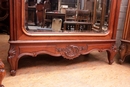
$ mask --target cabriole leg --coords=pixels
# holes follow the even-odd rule
[[[18,56],[16,55],[18,55],[16,51],[16,47],[14,46],[10,46],[9,52],[8,61],[10,65],[11,69],[10,73],[13,77],[14,76],[16,75],[16,71],[18,67]]]

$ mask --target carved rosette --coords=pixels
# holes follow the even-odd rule
[[[9,59],[14,58],[15,54],[16,56],[16,51],[14,46],[11,46],[9,52],[9,58],[8,56]]]
[[[120,55],[121,57],[119,61],[121,65],[123,63],[126,55],[127,49],[127,45],[123,43],[122,43],[119,49]]]
[[[65,48],[60,48],[56,49],[59,51],[57,52],[61,52],[60,53],[64,58],[69,59],[73,59],[79,56],[79,54],[80,56],[82,51],[88,49],[85,47],[81,47],[72,45],[68,45],[70,46],[66,46]]]
[[[125,50],[127,47],[127,45],[123,43],[122,43],[120,47],[120,52]]]
[[[111,50],[114,50],[112,51],[117,52],[117,48],[115,44],[113,45]]]

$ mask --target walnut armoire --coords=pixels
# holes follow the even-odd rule
[[[30,10],[36,10],[35,7],[38,3],[33,3],[36,5],[28,5],[28,1],[31,1],[29,0],[9,0],[10,12],[10,37],[9,42],[10,46],[8,58],[7,58],[10,65],[11,72],[10,70],[11,75],[15,75],[18,68],[18,65],[19,59],[26,55],[29,56],[35,57],[40,54],[46,54],[57,57],[61,56],[64,58],[69,59],[71,60],[80,56],[81,55],[85,55],[89,53],[94,50],[98,50],[99,52],[106,51],[108,55],[108,58],[109,64],[112,64],[116,53],[116,48],[115,44],[116,38],[117,26],[121,0],[89,0],[93,8],[91,11],[91,15],[93,19],[93,21],[91,29],[89,29],[90,27],[85,28],[87,29],[81,30],[82,29],[77,30],[73,29],[69,30],[61,29],[61,31],[57,32],[56,32],[51,29],[43,27],[36,26],[33,22],[33,15]],[[53,12],[53,11],[49,13],[53,13],[55,15],[61,12],[57,11],[59,12]],[[84,25],[80,27],[81,29]],[[86,3],[88,3],[88,0],[87,1]],[[82,6],[83,4],[79,5]],[[85,9],[80,8],[83,10]]]

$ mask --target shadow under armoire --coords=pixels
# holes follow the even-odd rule
[[[122,64],[125,60],[126,57],[130,55],[130,0],[128,0],[128,4],[126,16],[125,21],[125,23],[122,36],[120,48],[120,56],[121,58],[119,60],[120,63]]]
[[[15,75],[18,68],[18,63],[20,58],[24,56],[30,56],[35,57],[40,54],[46,54],[57,57],[62,56],[63,58],[70,59],[70,60],[78,57],[81,55],[85,55],[89,53],[94,50],[98,50],[99,52],[106,51],[108,55],[108,58],[109,64],[112,64],[116,53],[116,48],[115,44],[116,38],[117,26],[120,9],[120,6],[121,0],[79,0],[75,1],[75,5],[72,7],[69,5],[67,5],[67,0],[59,0],[58,2],[60,1],[66,3],[66,4],[65,6],[61,5],[59,5],[63,3],[59,3],[56,5],[65,7],[67,8],[65,9],[76,10],[75,14],[74,12],[75,18],[79,18],[79,14],[85,15],[85,20],[87,21],[79,21],[75,20],[73,23],[73,21],[69,21],[65,29],[61,25],[61,29],[55,31],[55,29],[46,26],[42,26],[38,25],[43,23],[38,21],[33,19],[39,19],[38,13],[39,14],[41,15],[45,8],[41,9],[42,10],[37,10],[37,6],[44,6],[42,1],[41,3],[37,2],[37,0],[9,0],[10,12],[10,37],[9,42],[10,46],[8,58],[7,58],[9,63],[11,67],[11,75]],[[46,12],[46,16],[48,12],[52,18],[59,16],[63,16],[63,19],[66,18],[67,13],[61,13],[59,8],[56,12],[57,8],[56,10],[48,10],[50,11]],[[47,25],[56,24],[53,26],[57,26],[59,25],[54,22],[56,21],[52,21],[53,23]],[[79,27],[74,28],[72,24]],[[66,23],[62,19],[62,24]],[[40,16],[41,20],[42,20],[42,16]],[[71,4],[70,1],[68,4]],[[86,4],[88,5],[90,6],[86,6]],[[69,30],[68,28],[69,25]]]

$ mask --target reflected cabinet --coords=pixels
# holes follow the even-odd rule
[[[26,55],[35,57],[40,54],[46,54],[57,57],[62,56],[63,58],[70,59],[70,60],[78,57],[81,55],[85,55],[89,53],[94,50],[98,50],[99,52],[104,51],[106,51],[108,55],[108,60],[109,64],[112,64],[113,62],[114,57],[116,53],[115,39],[116,35],[118,19],[120,7],[121,0],[11,0],[9,1],[10,11],[10,41],[9,39],[10,46],[8,58],[8,61],[11,67],[11,75],[15,75],[18,68],[18,65],[19,59]]]

